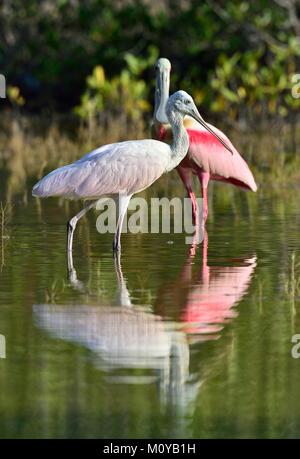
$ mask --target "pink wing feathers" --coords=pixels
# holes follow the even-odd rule
[[[209,124],[210,127],[232,148],[233,154],[226,150],[222,144],[211,134],[199,124],[195,122],[190,122],[186,129],[189,135],[190,143],[188,158],[193,161],[204,171],[210,173],[211,179],[228,182],[245,189],[256,191],[257,187],[253,175],[245,161],[232,144],[225,134],[215,127]]]

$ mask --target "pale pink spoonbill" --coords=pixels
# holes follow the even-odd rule
[[[114,250],[119,250],[122,225],[127,208],[132,195],[146,189],[163,174],[175,168],[182,160],[187,153],[189,145],[189,139],[183,124],[184,115],[189,115],[200,123],[205,128],[209,129],[199,113],[190,95],[183,91],[178,91],[170,97],[165,106],[165,113],[173,133],[173,140],[171,145],[152,139],[129,141],[105,145],[89,153],[74,163],[58,168],[40,180],[33,188],[32,195],[38,197],[61,196],[67,198],[89,200],[90,202],[76,215],[68,223],[68,239],[67,244],[68,254],[72,251],[73,234],[78,220],[92,208],[96,206],[97,202],[102,196],[119,195],[119,209],[117,225],[113,246]],[[225,147],[225,143],[218,135],[214,134]]]
[[[189,140],[189,148],[188,153],[177,167],[177,170],[183,182],[192,203],[194,221],[196,221],[198,212],[195,194],[192,188],[192,173],[197,175],[200,183],[203,201],[203,223],[205,224],[208,214],[208,184],[210,179],[224,182],[232,184],[246,190],[251,190],[255,192],[257,188],[253,175],[245,161],[224,133],[212,125],[208,124],[204,127],[198,121],[186,116],[183,122],[188,134]],[[162,58],[157,60],[156,69],[156,81],[154,118],[152,136],[162,141],[171,142],[172,138],[172,130],[167,120],[165,109],[169,94],[171,64],[168,59]],[[223,140],[223,145],[218,141],[216,141],[216,135]],[[231,148],[223,148],[228,145]]]

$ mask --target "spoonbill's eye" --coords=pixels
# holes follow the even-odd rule
[[[186,105],[190,105],[191,101],[189,99],[185,99],[187,100],[184,100],[184,104]]]

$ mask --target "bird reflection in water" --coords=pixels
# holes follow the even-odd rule
[[[256,265],[256,257],[241,259],[238,266],[218,267],[208,266],[207,261],[207,234],[202,245],[203,254],[202,265],[197,281],[193,283],[192,268],[195,252],[193,247],[176,282],[178,289],[186,287],[183,304],[181,311],[180,323],[171,322],[156,314],[144,306],[133,305],[122,271],[119,257],[115,257],[115,268],[118,284],[117,296],[114,305],[105,306],[97,304],[71,305],[59,305],[45,304],[33,305],[36,324],[58,338],[82,345],[93,352],[96,366],[104,371],[110,383],[127,384],[146,384],[157,383],[159,395],[162,403],[184,408],[190,400],[195,398],[201,383],[200,379],[190,374],[190,344],[196,340],[211,339],[214,334],[220,331],[226,322],[237,315],[237,311],[232,309],[246,292]],[[70,283],[78,290],[83,291],[84,287],[77,277],[73,264],[73,260],[68,258]],[[136,369],[144,370],[137,373]]]
[[[172,329],[161,317],[148,311],[149,307],[132,304],[129,292],[121,269],[120,257],[116,255],[115,260],[115,268],[118,284],[117,294],[113,305],[105,306],[98,304],[90,305],[60,305],[44,304],[34,305],[34,314],[37,325],[46,330],[56,337],[82,345],[95,353],[96,357],[96,365],[107,373],[110,382],[115,383],[138,384],[159,383],[159,395],[166,400],[171,377],[176,379],[179,385],[183,384],[188,375],[189,352],[185,334]],[[78,280],[71,255],[69,255],[68,265],[69,269],[69,279],[74,288],[82,292],[85,290],[82,282]],[[132,371],[136,369],[147,370],[142,373]],[[128,371],[124,375],[124,369]]]
[[[249,285],[256,265],[256,256],[230,260],[231,266],[208,266],[208,236],[205,230],[202,246],[202,268],[196,274],[196,280],[192,274],[194,254],[189,256],[180,276],[181,284],[190,286],[182,308],[180,319],[184,325],[184,331],[191,337],[198,341],[206,341],[220,337],[219,333],[227,322],[236,317],[238,313],[235,307],[247,291]]]

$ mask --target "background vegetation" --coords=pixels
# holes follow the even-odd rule
[[[154,77],[154,63],[159,56],[168,57],[172,64],[171,90],[182,88],[191,93],[204,116],[218,125],[232,138],[253,169],[257,179],[282,189],[282,182],[299,179],[299,130],[297,126],[300,98],[292,98],[293,75],[300,73],[300,12],[297,0],[258,0],[254,1],[222,0],[85,0],[3,0],[0,8],[0,70],[7,78],[7,99],[0,99],[0,159],[6,172],[5,177],[9,182],[9,190],[22,191],[28,176],[32,182],[52,168],[75,159],[85,151],[104,143],[131,138],[148,137],[153,101]]]
[[[153,64],[158,56],[168,57],[173,64],[172,79],[174,88],[182,87],[190,91],[205,110],[227,114],[233,119],[279,116],[284,117],[298,109],[300,101],[291,97],[291,75],[300,71],[300,29],[299,6],[297,0],[261,0],[251,1],[229,0],[85,0],[3,0],[0,15],[0,71],[6,75],[9,86],[18,87],[20,92],[10,90],[9,96],[12,101],[31,111],[69,111],[79,105],[77,112],[84,118],[108,110],[114,113],[121,110],[134,119],[151,109],[153,82]]]

